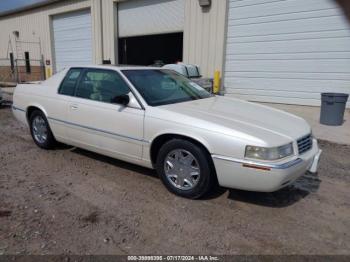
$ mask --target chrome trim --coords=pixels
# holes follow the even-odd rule
[[[24,112],[26,111],[15,106],[12,106],[12,109],[15,110]]]
[[[54,118],[50,117],[47,117],[48,120],[50,120],[63,123],[69,125],[76,126],[78,127],[87,129],[115,136],[131,140],[142,142],[149,144],[151,142],[146,140],[132,137],[119,134],[103,130],[86,126],[77,124],[70,122]],[[12,109],[15,110],[23,112],[27,112],[26,111],[15,106],[12,106]]]
[[[226,161],[238,163],[243,164],[253,165],[275,169],[286,169],[301,163],[303,160],[300,158],[295,159],[285,163],[281,164],[266,163],[251,161],[252,160],[237,159],[235,158],[218,155],[212,155],[212,157],[218,159]]]
[[[63,123],[69,125],[76,126],[82,128],[107,134],[131,140],[139,141],[140,142],[148,143],[150,142],[143,139],[136,138],[123,135],[107,131],[95,128],[82,125],[58,119],[50,117],[48,117],[48,119],[54,121]]]

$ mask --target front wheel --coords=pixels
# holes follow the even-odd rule
[[[50,149],[54,147],[56,143],[56,141],[49,126],[48,122],[45,116],[41,111],[37,110],[35,110],[30,116],[29,122],[30,124],[30,129],[32,137],[35,143],[41,148],[46,149]]]
[[[173,139],[164,144],[161,148],[158,154],[156,166],[157,171],[162,181],[168,190],[180,196],[194,199],[199,198],[209,192],[213,184],[213,177],[214,175],[210,164],[211,162],[210,157],[206,151],[197,145],[186,140],[178,139]]]

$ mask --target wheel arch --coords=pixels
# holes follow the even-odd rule
[[[29,105],[26,109],[26,118],[29,125],[29,123],[30,117],[32,113],[36,110],[38,110],[42,112],[43,112],[43,113],[47,119],[48,117],[46,110],[41,106],[37,104],[33,104]]]
[[[151,162],[153,166],[155,166],[156,160],[160,149],[162,145],[163,145],[167,142],[173,139],[181,139],[189,141],[199,146],[200,147],[207,153],[211,160],[212,160],[211,155],[210,148],[208,144],[202,139],[195,138],[192,136],[187,135],[179,133],[165,133],[157,135],[153,140],[152,140],[149,151],[150,157]]]

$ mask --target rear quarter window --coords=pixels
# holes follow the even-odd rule
[[[59,94],[71,96],[74,96],[75,92],[76,85],[79,78],[81,74],[82,70],[83,69],[70,69],[67,74],[60,86],[59,90]]]

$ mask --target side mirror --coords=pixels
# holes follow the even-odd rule
[[[128,95],[130,100],[128,104],[128,107],[138,109],[142,109],[142,108],[139,103],[131,91],[130,93],[129,91]]]
[[[121,95],[117,96],[112,99],[112,103],[120,104],[126,106],[129,104],[130,100],[129,96],[126,94]]]

